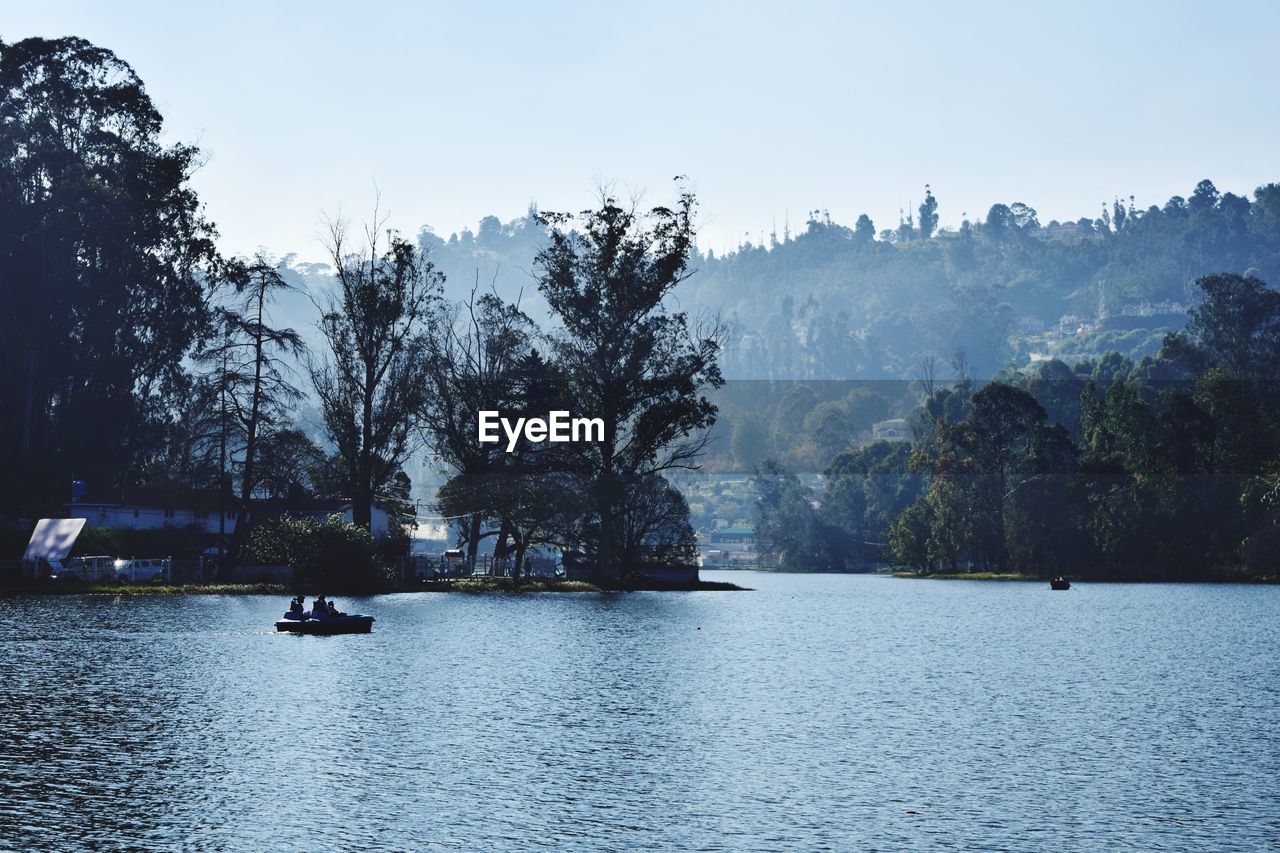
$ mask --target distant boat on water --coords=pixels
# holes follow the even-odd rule
[[[1050,588],[1053,590],[1070,590],[1070,581],[1064,576],[1058,576],[1050,580]]]

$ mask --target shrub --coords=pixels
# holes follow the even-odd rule
[[[124,558],[139,557],[195,557],[201,553],[208,536],[199,525],[186,525],[144,529],[86,526],[81,532],[72,551],[72,556],[104,555]]]
[[[382,563],[387,566],[394,566],[399,558],[409,554],[412,541],[411,535],[406,526],[390,523],[388,528],[386,536],[376,542],[376,552]]]
[[[366,529],[343,521],[340,516],[332,516],[323,521],[305,517],[284,516],[256,526],[248,534],[245,550],[245,561],[261,565],[288,565],[293,569],[296,583],[317,587],[333,592],[356,592],[371,591],[384,585],[386,580],[374,541]]]

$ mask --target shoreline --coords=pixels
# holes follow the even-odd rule
[[[890,575],[895,578],[941,580],[973,580],[1015,582],[1040,582],[1047,583],[1049,579],[1022,573],[1007,573],[987,572],[965,573],[940,573],[920,574],[913,572],[894,571]]]
[[[701,581],[690,584],[622,584],[617,587],[602,587],[587,582],[541,578],[523,579],[479,577],[427,581],[421,584],[376,590],[346,591],[339,588],[326,593],[336,596],[353,597],[407,593],[417,593],[516,594],[545,592],[570,593],[664,592],[710,591],[751,591],[746,587],[727,582]],[[319,588],[300,588],[284,584],[266,583],[217,583],[156,584],[146,583],[86,583],[66,584],[55,582],[49,583],[0,586],[0,597],[81,595],[98,596],[252,595],[271,596],[316,595]]]
[[[728,573],[747,572],[764,574],[828,576],[863,575],[915,580],[954,580],[1012,582],[1033,582],[1047,584],[1053,575],[1041,575],[1013,572],[939,572],[923,574],[903,569],[868,571],[816,572],[794,571],[785,571],[770,569],[711,569]],[[1067,574],[1070,583],[1145,584],[1155,583],[1176,584],[1276,585],[1280,583],[1280,576],[1260,577],[1149,578],[1100,577],[1090,574]]]
[[[1086,575],[1075,576],[1069,575],[1067,577],[1073,585],[1078,583],[1097,584],[1214,584],[1237,585],[1274,585],[1280,582],[1280,578],[1275,577],[1259,578],[1233,578],[1173,579],[1153,578],[1149,579],[1137,578],[1102,578]],[[888,573],[891,577],[916,580],[953,580],[1048,583],[1050,577],[1017,573],[974,572],[970,573],[939,573],[921,574],[913,572],[897,571]]]

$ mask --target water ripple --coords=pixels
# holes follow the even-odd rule
[[[282,636],[269,631],[282,602],[258,597],[0,599],[0,847],[176,849],[698,849],[1071,849],[1103,847],[1256,849],[1280,844],[1280,671],[1273,644],[1280,631],[1280,587],[1098,585],[1052,595],[1038,585],[917,582],[874,577],[752,576],[753,593],[498,596],[398,595],[342,603],[379,616],[373,635],[329,638]]]

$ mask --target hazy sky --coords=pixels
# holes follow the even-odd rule
[[[136,68],[165,116],[170,139],[199,143],[209,158],[195,182],[227,250],[323,255],[317,236],[323,212],[343,211],[357,219],[371,207],[376,183],[395,226],[410,232],[427,223],[445,237],[491,212],[510,220],[535,199],[543,209],[581,209],[603,179],[646,192],[646,201],[667,200],[674,175],[689,175],[703,202],[702,245],[718,251],[789,217],[794,230],[816,206],[849,225],[863,211],[885,228],[932,183],[944,225],[984,212],[995,201],[1030,203],[1045,220],[1096,214],[1102,200],[1133,193],[1143,206],[1189,190],[1203,176],[1241,194],[1280,177],[1280,2],[866,3],[534,3],[238,2],[198,3],[0,2],[0,39],[77,34],[113,50]]]

